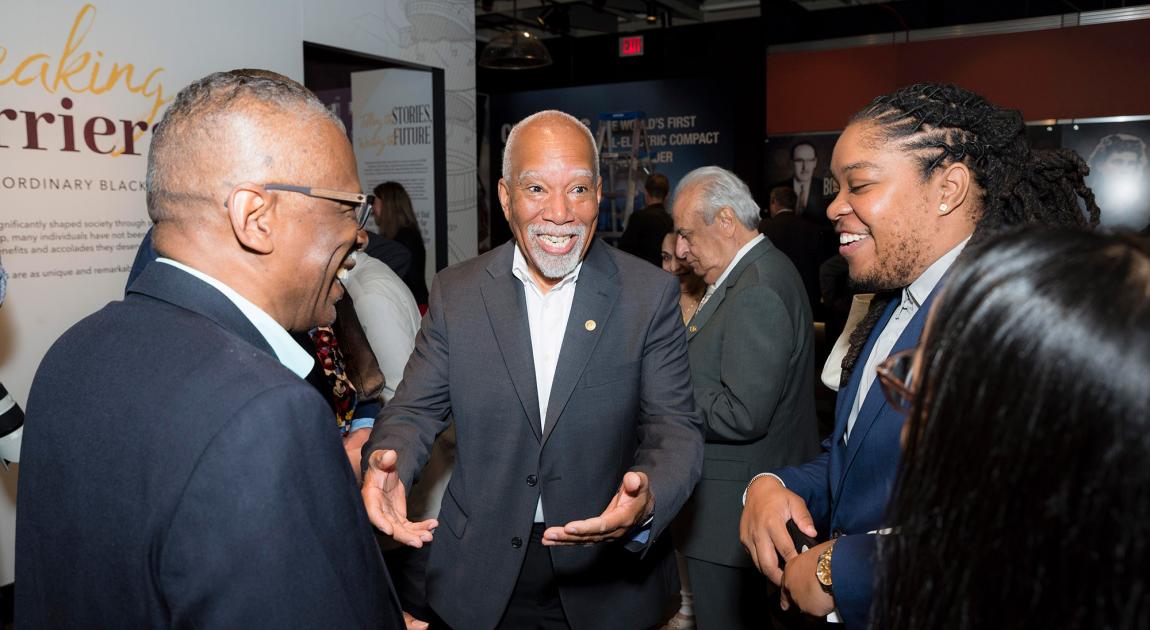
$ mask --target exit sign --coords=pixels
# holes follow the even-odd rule
[[[619,38],[619,57],[625,57],[643,56],[644,52],[644,44],[642,35],[626,36]]]

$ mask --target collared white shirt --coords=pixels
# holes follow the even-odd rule
[[[708,286],[695,314],[699,312],[716,290],[719,285],[720,287],[732,270],[738,263],[756,244],[765,239],[765,235],[759,234],[757,236],[745,244],[740,248],[714,284]]]
[[[512,273],[523,283],[534,362],[541,429],[545,429],[547,412],[552,385],[566,328],[573,302],[577,282],[582,262],[548,291],[543,292],[533,279],[526,259],[516,243],[514,254]],[[535,512],[535,522],[544,522],[541,496]]]
[[[883,360],[889,356],[893,347],[921,306],[956,259],[969,241],[968,237],[933,263],[915,280],[907,287],[903,289],[900,302],[891,318],[879,335],[864,365],[859,387],[852,405],[843,439],[847,442],[862,406],[876,376],[876,367]]]
[[[314,364],[314,358],[297,343],[286,330],[267,313],[222,282],[200,271],[172,259],[158,257],[155,262],[168,264],[184,271],[216,288],[235,305],[260,333],[272,349],[278,361],[301,378],[306,378]]]

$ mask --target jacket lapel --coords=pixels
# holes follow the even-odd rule
[[[617,276],[618,270],[605,248],[609,247],[596,239],[592,244],[585,258],[576,283],[575,293],[551,388],[543,439],[544,444],[551,434],[574,390],[586,369],[589,360],[606,326],[621,289]]]
[[[848,447],[844,447],[842,442],[852,407],[861,383],[862,372],[879,335],[892,316],[899,300],[891,300],[868,337],[864,351],[857,359],[846,387],[839,394],[836,401],[836,416],[835,429],[832,435],[832,447],[830,451],[829,474],[832,481],[830,485],[833,503],[839,493],[844,475],[844,470],[849,446],[857,446],[858,440],[852,440]],[[855,430],[857,436],[859,424],[856,418]],[[860,410],[859,420],[865,410],[865,398],[864,408]]]
[[[531,429],[537,440],[543,439],[540,425],[538,396],[531,343],[531,337],[522,282],[512,272],[515,243],[513,239],[503,246],[503,251],[493,258],[487,269],[489,275],[482,280],[481,291],[491,325],[510,378],[521,402]]]
[[[717,286],[712,294],[696,313],[688,323],[688,341],[702,329],[717,310],[723,300],[728,289],[735,286],[743,272],[763,255],[773,245],[765,238],[747,252],[726,277],[721,285]]]
[[[149,263],[128,289],[127,294],[138,293],[196,313],[210,319],[218,325],[243,339],[250,344],[274,357],[274,352],[263,336],[232,301],[211,285],[176,267],[162,262]]]
[[[875,422],[883,414],[889,412],[886,396],[882,393],[879,378],[874,378],[867,392],[850,436],[845,455],[846,461],[837,485],[841,485]],[[920,339],[931,305],[943,284],[941,280],[935,288],[919,308],[895,343],[890,352],[892,354],[914,347]],[[897,299],[890,302],[882,320],[884,327],[899,304]],[[876,332],[868,343],[873,350],[873,342],[881,328],[876,325]],[[857,375],[861,380],[861,369]],[[851,374],[853,383],[856,375]],[[858,383],[853,389],[857,391]],[[847,409],[849,415],[849,405]]]

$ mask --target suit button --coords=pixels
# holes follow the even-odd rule
[[[843,531],[841,529],[837,528],[832,531],[831,537],[832,535],[832,539],[836,539],[842,536],[843,535]]]
[[[527,484],[532,487],[536,486],[538,481],[537,476],[532,474],[527,476],[526,479]]]
[[[511,546],[516,549],[517,549],[522,547],[522,539],[519,537],[513,537],[511,540]]]

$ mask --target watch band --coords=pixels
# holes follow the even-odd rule
[[[834,547],[834,540],[830,545],[819,554],[816,566],[816,577],[823,590],[828,593],[832,593],[833,582],[832,579],[832,555]]]

